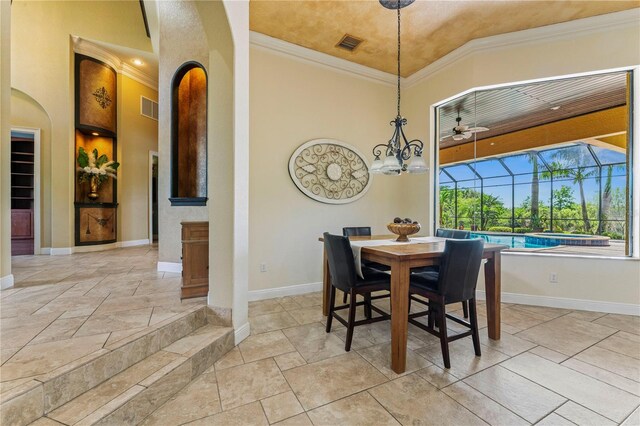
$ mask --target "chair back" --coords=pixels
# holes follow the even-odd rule
[[[453,239],[470,239],[470,231],[466,230],[447,229],[441,228],[436,229],[436,237],[446,238]]]
[[[332,285],[341,290],[348,292],[355,284],[357,280],[353,252],[347,236],[332,235],[327,232],[323,233],[324,242],[324,246],[327,256]]]
[[[475,297],[475,291],[482,258],[484,246],[484,240],[479,238],[478,239],[462,240],[447,240],[439,268],[439,275],[438,292],[445,296],[446,303],[451,303],[468,300]]]
[[[352,236],[371,236],[371,227],[343,227],[343,236],[347,237]]]

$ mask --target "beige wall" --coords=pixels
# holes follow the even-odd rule
[[[118,170],[119,233],[118,241],[131,241],[149,239],[149,151],[157,151],[158,143],[158,121],[140,115],[140,97],[144,96],[157,102],[157,91],[146,86],[126,76],[122,75],[119,80],[120,88],[118,139],[118,159],[122,159],[122,164]]]
[[[368,164],[372,161],[371,150],[375,144],[384,143],[391,137],[393,129],[388,123],[395,117],[395,88],[281,56],[253,47],[250,52],[250,144],[249,291],[317,282],[321,280],[322,245],[317,239],[324,232],[340,233],[343,226],[371,226],[376,234],[386,232],[386,224],[396,216],[406,217],[406,210],[402,206],[404,199],[413,196],[413,188],[400,186],[398,177],[373,176],[373,182],[367,194],[355,202],[343,205],[329,205],[312,200],[299,191],[289,176],[288,163],[291,155],[298,146],[312,139],[330,138],[339,140],[354,146],[362,152]],[[408,185],[426,181],[425,175],[414,175],[405,179]],[[267,263],[267,272],[259,272],[260,263]]]
[[[10,60],[10,49],[11,7],[9,2],[4,1],[0,3],[0,198],[0,283],[4,287],[12,284],[9,279],[11,272],[10,241],[10,131],[11,97]]]
[[[73,130],[74,126],[73,105],[73,51],[71,35],[147,51],[151,51],[151,44],[145,33],[139,3],[134,1],[124,2],[99,1],[83,2],[80,8],[76,2],[58,1],[18,1],[11,6],[11,32],[12,42],[11,47],[12,87],[26,94],[43,107],[50,119],[51,164],[55,164],[50,173],[51,201],[51,247],[70,247],[74,246],[73,229],[74,218],[73,201],[75,168]],[[128,135],[120,132],[119,139],[123,141],[128,140]],[[126,224],[127,218],[121,216],[120,225]],[[120,157],[123,166],[129,160],[125,157]],[[146,182],[141,182],[142,191],[146,191]],[[100,18],[100,24],[96,25],[96,17]],[[127,208],[121,204],[120,208]]]
[[[158,130],[159,172],[159,190],[158,197],[159,219],[159,262],[181,262],[181,221],[208,221],[208,207],[181,207],[171,206],[169,201],[170,193],[171,126],[171,84],[174,74],[183,63],[194,60],[204,66],[210,80],[208,48],[204,30],[194,2],[162,1],[157,3],[160,34],[159,39],[159,126]],[[208,192],[211,199],[211,187]]]
[[[51,219],[52,215],[51,202],[51,122],[45,110],[34,99],[23,93],[14,89],[11,92],[11,127],[22,127],[36,129],[40,129],[40,229],[40,235],[41,247],[51,247]]]
[[[406,90],[404,107],[407,115],[418,125],[411,133],[426,140],[431,136],[432,105],[466,90],[477,87],[631,66],[640,64],[640,24],[630,27],[604,28],[597,32],[579,33],[553,40],[543,40],[485,50],[462,58]],[[612,260],[588,258],[564,258],[527,255],[507,255],[503,255],[503,291],[508,293],[601,301],[630,304],[640,304],[640,262],[636,259]],[[430,183],[426,182],[417,192],[428,195],[429,201],[423,196],[414,198],[409,210],[423,222],[433,223],[433,192]],[[550,272],[558,273],[559,283],[551,285],[548,281]],[[636,110],[636,126],[640,119]],[[638,226],[634,235],[638,240]],[[639,212],[637,203],[633,211]],[[638,178],[638,168],[636,163],[636,178]]]

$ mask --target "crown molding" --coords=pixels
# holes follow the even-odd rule
[[[320,66],[345,73],[371,81],[388,85],[395,85],[397,80],[396,75],[388,73],[366,66],[310,49],[257,32],[250,31],[250,45],[253,47],[305,62]]]
[[[406,78],[401,78],[401,84],[403,88],[412,86],[464,58],[481,51],[533,44],[546,41],[566,39],[615,29],[640,26],[640,8],[596,16],[540,27],[472,40]],[[388,85],[395,85],[397,77],[393,74],[384,72],[294,44],[259,33],[250,31],[250,42],[251,46],[309,63]]]
[[[472,40],[406,78],[402,82],[404,87],[410,87],[466,57],[482,51],[534,44],[546,41],[567,39],[585,35],[598,33],[609,30],[640,26],[640,8],[596,16],[540,27]]]
[[[76,36],[72,36],[74,44],[74,52],[92,57],[101,60],[116,70],[116,72],[126,76],[154,90],[158,91],[158,81],[140,70],[123,61],[116,55],[106,49],[91,42]]]

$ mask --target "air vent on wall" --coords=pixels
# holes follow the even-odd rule
[[[158,103],[141,95],[141,115],[148,117],[157,121],[158,119]]]
[[[344,49],[353,52],[364,40],[356,37],[349,34],[345,34],[340,41],[336,45],[336,47]]]

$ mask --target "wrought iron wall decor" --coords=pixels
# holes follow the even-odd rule
[[[355,148],[340,141],[329,139],[314,139],[300,146],[292,155],[289,162],[289,171],[291,178],[300,191],[309,197],[317,201],[330,204],[346,204],[357,200],[363,196],[369,188],[371,181],[369,170],[362,154]]]

